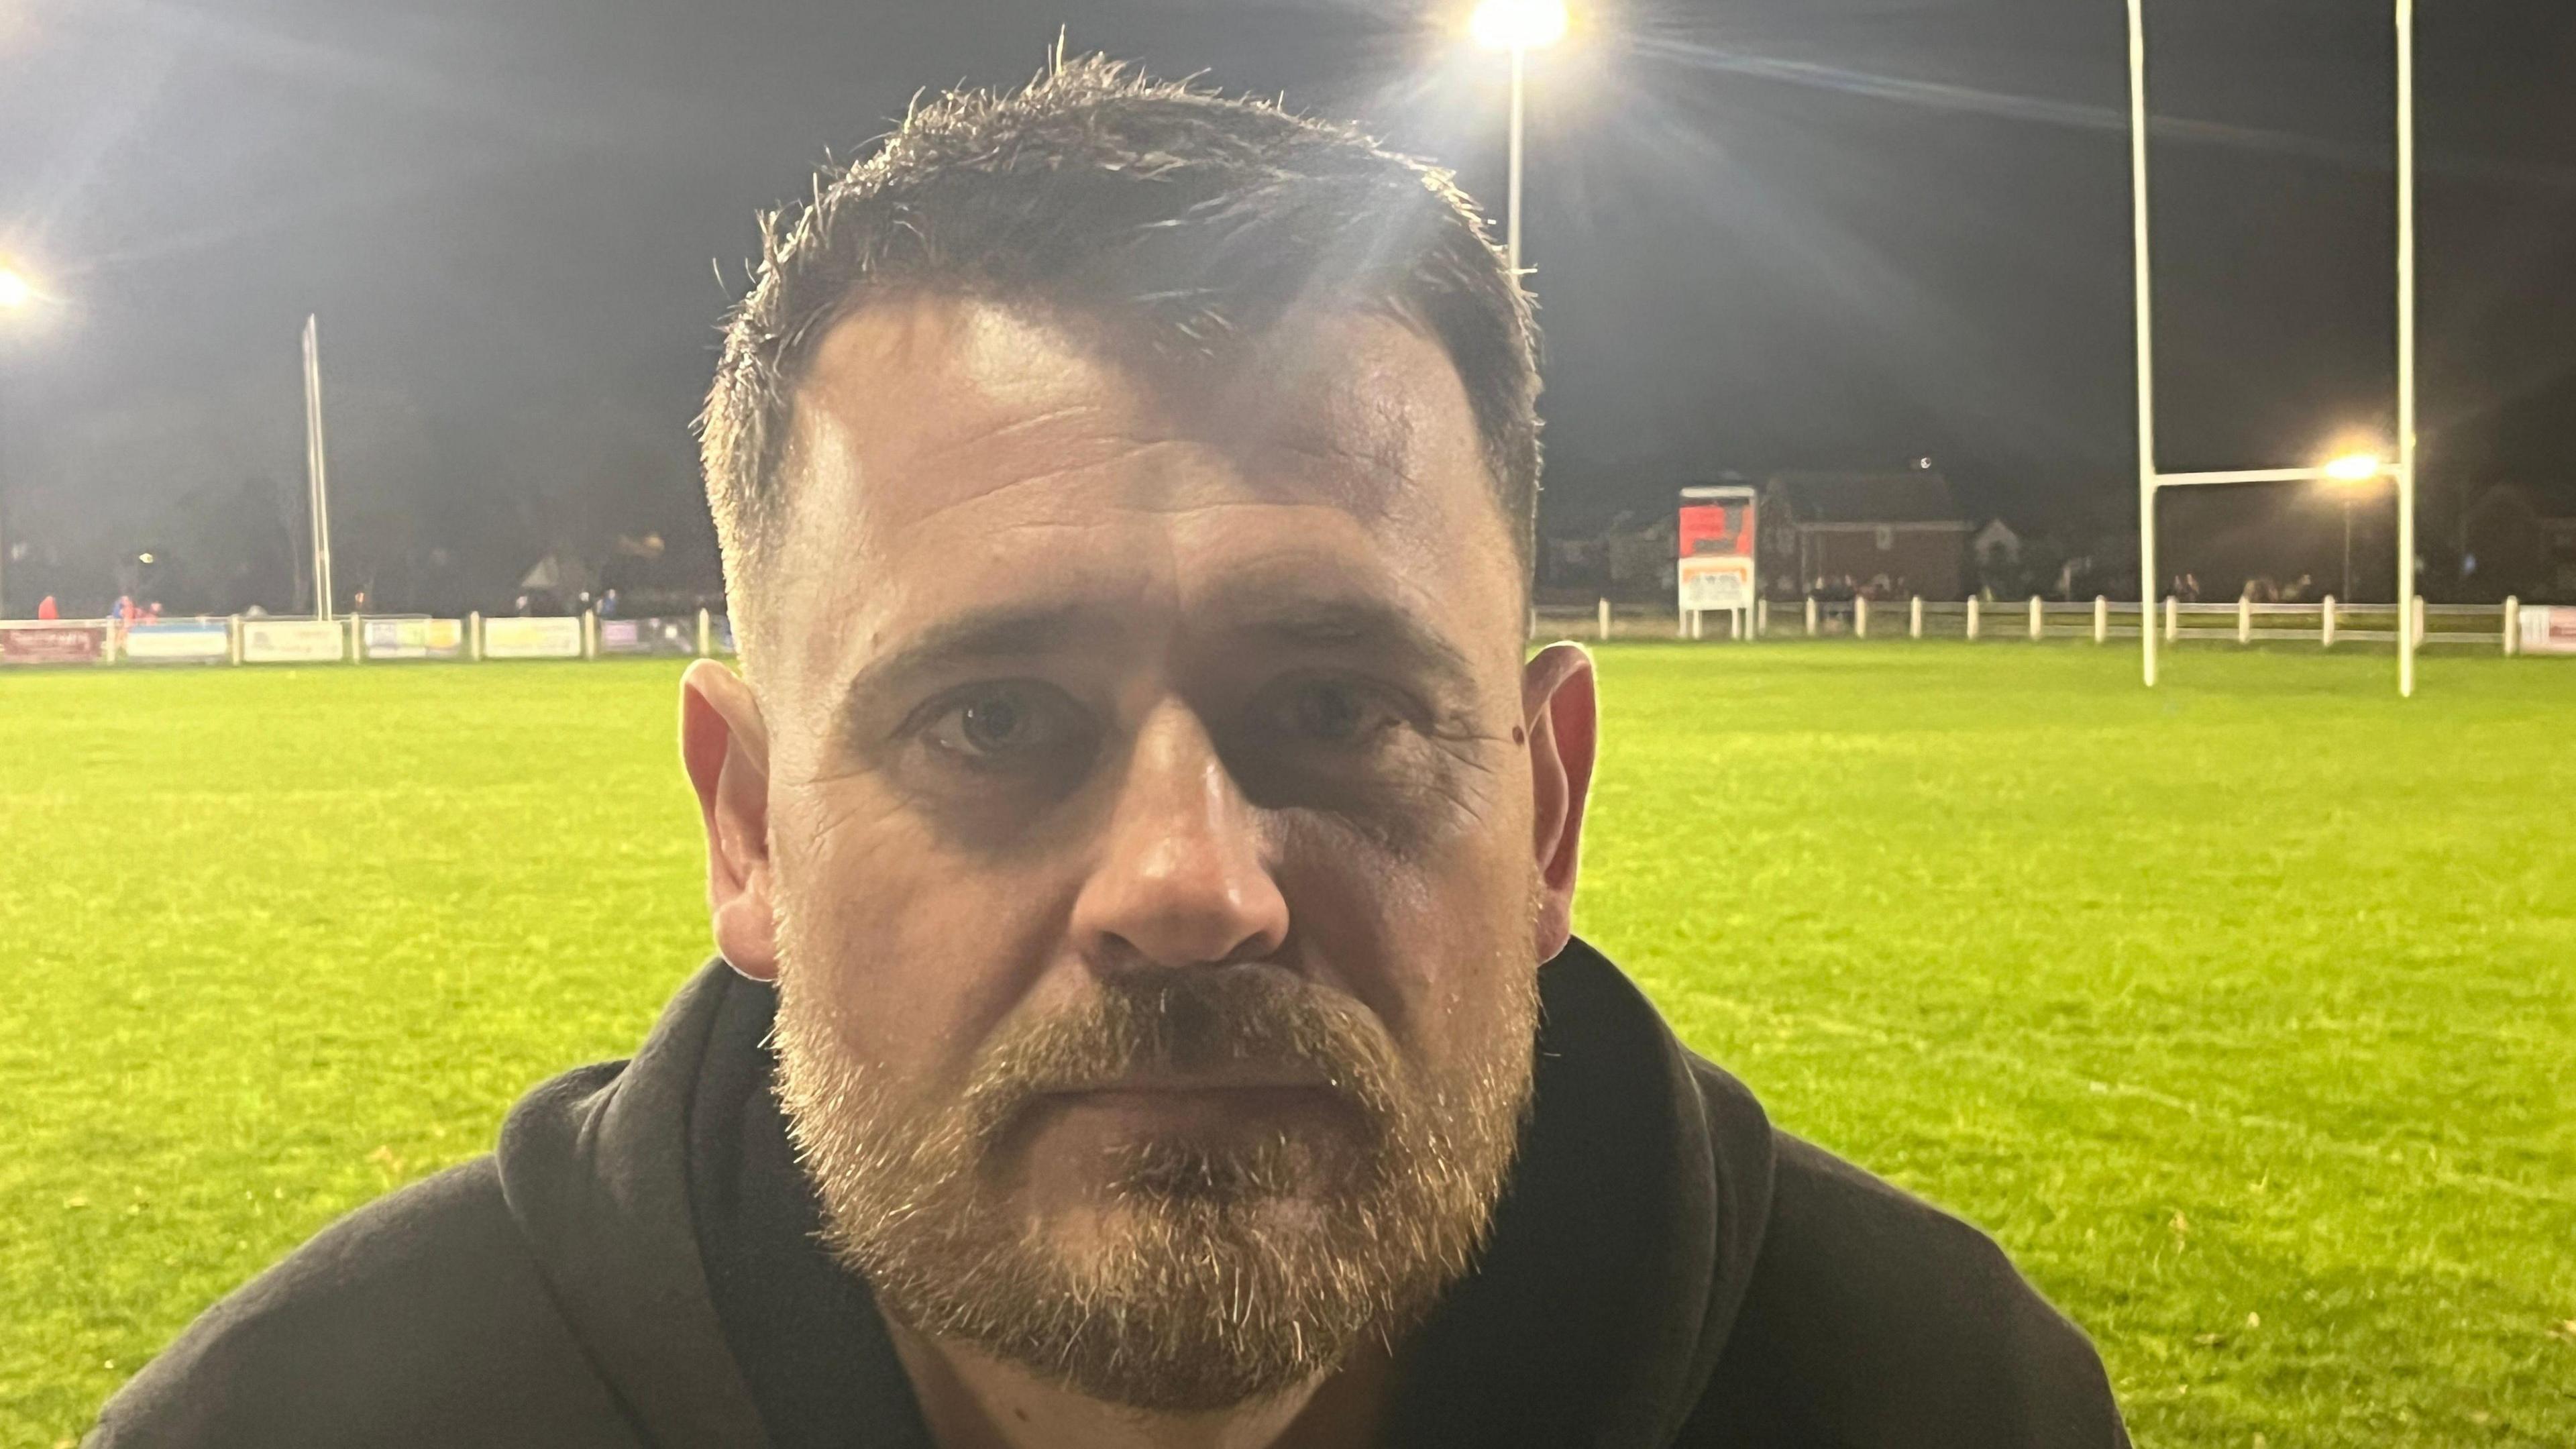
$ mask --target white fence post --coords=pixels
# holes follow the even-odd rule
[[[2251,641],[2251,602],[2250,595],[2242,595],[2239,600],[2237,628],[2239,645],[2249,645]]]
[[[2040,596],[2034,595],[2028,601],[2028,637],[2035,642],[2042,638],[2044,629],[2043,603]]]
[[[589,659],[599,658],[597,616],[595,612],[586,610],[582,616],[582,630],[583,658]]]
[[[1972,594],[1966,601],[1965,636],[1970,641],[1974,641],[1979,637],[1980,627],[1980,598]]]
[[[1911,638],[1919,640],[1923,635],[1923,601],[1920,595],[1911,597],[1910,606],[1909,634]]]
[[[2413,596],[2411,608],[2411,626],[2414,644],[2420,648],[2424,642],[2426,635],[2426,602],[2423,596],[2419,594]]]
[[[2168,595],[2165,601],[2164,638],[2167,643],[2175,642],[2178,637],[2178,602],[2176,596]]]
[[[227,624],[228,644],[228,663],[237,666],[243,664],[243,628],[241,616],[237,614],[228,617]]]
[[[1754,636],[1758,638],[1767,636],[1769,629],[1769,604],[1768,597],[1757,599],[1755,606],[1754,625]]]
[[[2503,653],[2509,657],[2518,653],[2520,604],[2517,596],[2508,596],[2503,605]]]
[[[347,616],[347,623],[350,657],[352,663],[363,663],[365,657],[363,628],[360,615],[354,612]]]
[[[1812,638],[1818,633],[1818,608],[1816,600],[1812,594],[1805,598],[1805,628],[1806,636]]]
[[[1609,639],[1611,632],[1611,604],[1604,596],[1597,601],[1597,638],[1604,641]]]
[[[469,662],[480,662],[483,657],[483,616],[477,611],[469,611],[467,618],[467,658]]]
[[[2321,647],[2331,649],[2335,643],[2337,622],[2336,601],[2333,595],[2327,594],[2321,600]]]
[[[2108,638],[2108,606],[2106,596],[2096,595],[2094,615],[2094,642],[2098,645],[2106,643]]]
[[[711,615],[709,610],[702,606],[697,610],[696,633],[696,655],[702,658],[709,657],[711,653]]]
[[[1856,596],[1854,602],[1855,639],[1866,639],[1868,630],[1869,599],[1865,596]]]
[[[1704,611],[1692,608],[1689,612],[1689,638],[1696,641],[1703,638],[1704,628]]]

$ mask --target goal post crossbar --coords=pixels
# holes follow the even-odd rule
[[[2301,468],[2281,468],[2204,472],[2154,474],[2149,481],[2155,487],[2279,483],[2309,481],[2357,481],[2349,474],[2321,466]],[[2394,478],[2399,470],[2393,465],[2383,465],[2368,477]]]

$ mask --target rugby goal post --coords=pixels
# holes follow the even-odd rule
[[[2127,0],[2129,52],[2138,459],[2142,620],[2153,617],[2160,585],[2156,557],[2156,498],[2162,487],[2294,482],[2340,476],[2321,466],[2162,474],[2156,465],[2148,189],[2148,129],[2144,0]],[[2398,508],[2397,606],[2403,617],[2415,600],[2416,316],[2413,0],[2393,0],[2396,35],[2396,140],[2397,460],[2378,471],[2395,482]],[[2414,693],[2416,639],[2413,628],[2397,628],[2400,697]],[[2149,688],[2158,683],[2158,642],[2155,628],[2141,628],[2143,678]]]

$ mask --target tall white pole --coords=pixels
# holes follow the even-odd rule
[[[2156,542],[2156,483],[2150,250],[2148,196],[2148,127],[2143,0],[2128,0],[2130,95],[2130,127],[2133,193],[2133,243],[2140,546],[2143,683],[2152,688],[2158,679],[2158,646],[2152,622],[2159,583]]]
[[[317,317],[309,314],[302,336],[306,408],[309,494],[316,610],[316,617],[327,621],[334,617],[327,491],[326,445],[322,413]]]
[[[0,491],[0,618],[8,617],[6,606],[5,571],[7,552],[5,517],[5,491]],[[0,489],[5,489],[6,477],[6,450],[8,443],[5,412],[7,394],[5,388],[0,388]]]
[[[1506,236],[1505,243],[1508,267],[1517,275],[1521,267],[1521,203],[1523,156],[1525,48],[1515,45],[1510,49],[1510,83]]]
[[[2416,585],[2415,498],[2416,470],[2416,307],[2413,0],[2396,0],[2397,53],[2398,393],[2398,577],[2400,697],[2410,697],[2414,691],[2416,640],[2411,624]]]

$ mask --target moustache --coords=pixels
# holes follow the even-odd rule
[[[1398,1108],[1397,1057],[1385,1029],[1358,1003],[1275,965],[1255,964],[1134,969],[1103,980],[1098,991],[1074,1006],[1010,1027],[991,1044],[973,1071],[962,1102],[976,1135],[989,1142],[1001,1136],[1027,1107],[1048,1096],[1113,1088],[1136,1080],[1251,1075],[1308,1083],[1339,1098],[1375,1127]]]

